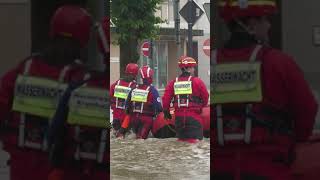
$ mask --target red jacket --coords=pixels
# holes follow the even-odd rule
[[[150,116],[154,116],[158,114],[158,113],[162,111],[162,107],[158,91],[157,90],[152,84],[147,85],[145,84],[139,84],[133,89],[145,90],[149,91],[147,98],[147,102],[143,103],[143,108],[142,115]],[[132,111],[134,111],[135,108],[137,110],[135,110],[134,114],[141,113],[139,112],[142,105],[140,103],[131,101],[132,96],[132,92],[131,92],[128,97],[129,100],[126,105]]]
[[[191,79],[192,83],[192,96],[199,98],[201,101],[201,103],[196,103],[193,105],[188,107],[199,107],[201,108],[207,105],[208,103],[208,98],[209,96],[208,91],[204,83],[200,78],[196,77],[192,77]],[[168,110],[170,107],[171,100],[174,98],[175,102],[177,100],[176,96],[174,94],[174,84],[176,80],[175,78],[174,80],[170,81],[166,87],[165,90],[164,94],[162,98],[163,108],[164,110]],[[187,77],[180,77],[179,76],[178,81],[187,81],[189,77],[190,76],[185,76]],[[178,110],[178,106],[177,103],[174,103],[174,107],[177,111]]]
[[[123,80],[119,80],[117,81],[111,85],[110,90],[111,103],[111,107],[113,111],[113,117],[114,119],[121,118],[119,119],[124,118],[125,113],[123,109],[120,109],[116,108],[116,98],[114,96],[115,86],[119,84],[119,85],[127,87],[135,88],[136,84],[136,82],[135,81],[129,82],[127,82]],[[122,101],[123,104],[125,104],[125,101]]]
[[[13,180],[18,179],[24,179],[26,178],[38,180],[47,178],[49,168],[48,157],[47,153],[39,151],[28,150],[20,148],[18,148],[17,143],[18,136],[17,131],[10,131],[10,132],[2,134],[1,139],[4,143],[4,148],[10,153],[11,157],[11,177]],[[28,60],[21,63],[17,66],[11,70],[6,73],[1,79],[0,94],[0,111],[1,121],[7,120],[9,127],[17,129],[20,118],[19,113],[12,111],[12,103],[14,94],[15,82],[18,75],[23,73],[25,69],[25,63],[31,60]],[[50,66],[43,61],[37,58],[33,58],[32,62],[29,69],[29,75],[53,79],[58,79],[59,75],[64,66],[58,67]],[[70,68],[65,74],[64,79],[67,82],[73,79],[77,80],[77,77],[83,78],[83,70],[80,66],[76,65]],[[38,173],[33,173],[36,171]]]
[[[257,60],[262,61],[261,75],[263,99],[261,103],[254,103],[252,109],[253,113],[259,115],[265,107],[285,115],[292,125],[293,131],[294,139],[298,141],[305,141],[311,135],[318,106],[316,101],[308,84],[305,80],[302,72],[296,64],[293,58],[275,49],[265,47],[257,54]],[[224,49],[218,50],[217,63],[235,61],[240,62],[248,60],[253,50],[253,46],[249,48],[237,49]],[[262,149],[266,149],[262,146],[267,145],[264,140],[269,137],[268,133],[269,132],[262,128],[252,129],[251,137],[261,142]],[[280,145],[284,145],[285,149],[290,148],[292,141],[291,137],[286,138],[277,135],[272,138],[272,142]],[[237,151],[234,145],[229,151],[227,147],[216,148],[216,150],[221,149],[221,152]],[[212,107],[211,111],[213,114],[213,123],[216,124],[216,113]],[[211,138],[214,145],[217,142],[215,138]],[[242,105],[232,105],[224,105],[225,107],[238,106]],[[249,148],[253,151],[258,152],[257,148]],[[216,129],[215,128],[212,133],[214,137],[216,133]],[[278,115],[272,114],[278,118]]]

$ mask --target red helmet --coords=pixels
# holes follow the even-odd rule
[[[100,51],[106,56],[110,51],[110,45],[109,47],[110,39],[110,35],[109,37],[110,31],[110,18],[106,16],[102,21],[102,22],[97,24],[98,28],[98,46]]]
[[[137,64],[133,63],[130,63],[126,66],[125,73],[128,74],[136,76],[138,75],[138,72],[139,68]]]
[[[220,0],[218,4],[220,15],[226,22],[228,22],[235,19],[235,18],[248,17],[253,17],[266,16],[271,15],[275,13],[277,9],[275,0]]]
[[[195,59],[191,57],[185,56],[181,56],[178,61],[179,68],[192,67],[198,66],[197,65],[197,63]]]
[[[89,40],[91,28],[91,17],[88,12],[84,9],[78,6],[70,5],[66,5],[57,9],[54,14],[51,20],[50,35],[52,38],[58,35],[66,37],[70,37],[75,39],[78,40],[81,46],[86,46]]]
[[[148,66],[144,66],[142,67],[141,67],[139,72],[141,76],[142,79],[148,79],[146,78],[153,79],[154,72],[153,69],[152,69]]]

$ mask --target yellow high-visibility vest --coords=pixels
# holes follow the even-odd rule
[[[19,75],[16,80],[14,97],[13,102],[13,110],[18,112],[27,113],[38,116],[42,117],[51,118],[56,109],[59,99],[62,94],[68,85],[56,81],[44,78],[30,76],[24,75]]]
[[[174,84],[174,94],[177,95],[185,95],[192,94],[192,81],[176,81]]]
[[[70,97],[69,106],[68,122],[69,124],[89,126],[92,127],[106,128],[108,124],[110,115],[109,112],[109,92],[105,89],[88,87],[84,86],[75,90]]]
[[[143,103],[147,102],[148,94],[149,94],[149,90],[146,90],[138,89],[137,88],[133,90],[132,93],[131,101],[136,102],[143,102]]]
[[[249,62],[247,63],[243,63],[221,64],[217,64],[214,66],[213,79],[213,83],[211,86],[211,92],[212,100],[213,104],[232,103],[243,102],[259,102],[262,100],[261,79],[260,72],[261,66],[261,62]]]

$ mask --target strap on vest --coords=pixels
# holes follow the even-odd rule
[[[81,152],[80,149],[80,144],[77,144],[76,153],[75,151],[74,158],[77,160],[79,160],[83,158],[86,159],[97,160],[98,163],[102,163],[103,162],[104,154],[106,149],[107,131],[106,129],[102,129],[101,131],[101,135],[100,139],[98,152],[96,153]],[[74,127],[75,133],[75,139],[78,139],[79,141],[80,137],[81,128],[80,126],[76,126]],[[84,81],[88,81],[91,76],[91,74],[90,73],[86,73],[83,79]],[[87,85],[87,82],[82,85],[84,87],[88,86]],[[120,79],[117,84],[118,86],[120,82]]]
[[[225,134],[223,131],[223,121],[222,106],[221,104],[217,104],[215,108],[216,109],[217,119],[217,132],[218,144],[222,146],[224,145],[224,141],[227,140],[243,140],[246,144],[250,144],[251,138],[252,122],[252,118],[247,115],[251,112],[252,106],[252,104],[247,104],[246,107],[246,113],[245,111],[246,116],[244,133],[230,134]],[[257,45],[254,49],[249,59],[249,62],[255,62],[257,58],[257,55],[260,50],[263,46],[261,45]],[[213,55],[212,59],[213,65],[217,65],[217,50],[214,50],[212,54]]]
[[[189,107],[190,97],[189,99],[189,95],[188,93],[186,100],[187,98],[187,100],[186,104],[181,104],[180,97],[180,95],[177,95],[177,101],[179,109],[181,107]],[[193,76],[189,76],[188,79],[188,81],[190,81],[192,77]],[[176,77],[176,82],[178,82],[178,77]]]
[[[86,73],[84,76],[83,80],[86,82],[82,85],[83,87],[87,86],[87,81],[91,78],[91,74],[90,73]]]
[[[104,155],[106,151],[107,132],[107,129],[102,129],[101,132],[99,144],[99,146],[97,150],[97,152],[82,152],[80,148],[81,144],[79,142],[77,145],[76,151],[74,155],[74,157],[76,160],[85,159],[91,160],[95,160],[99,163],[103,163]],[[75,129],[75,138],[81,141],[81,139],[80,134],[81,130],[80,126],[76,126]]]
[[[125,109],[125,105],[121,106],[119,106],[119,99],[120,98],[116,97],[116,108],[121,109]],[[131,81],[127,87],[129,87],[127,88],[131,87],[132,83]],[[120,85],[120,81],[122,80],[118,80],[117,83],[117,85]]]
[[[140,110],[136,110],[135,108],[136,102],[133,102],[133,105],[134,109],[133,107],[133,112],[144,113],[143,109],[144,111],[144,104],[146,104],[142,102],[138,102],[142,104],[141,105]],[[149,85],[146,90],[147,91],[149,91],[150,87]],[[135,90],[136,88],[137,90],[138,86],[137,84]]]
[[[39,144],[31,142],[26,142],[25,139],[26,118],[26,114],[24,113],[20,113],[19,131],[18,140],[18,146],[21,147],[29,147],[35,149],[40,149],[44,151],[46,151],[48,147],[47,137],[46,139],[44,136],[42,144]],[[60,82],[64,82],[64,79],[67,72],[71,67],[70,65],[66,65],[61,71],[59,75],[58,81]],[[30,72],[31,66],[33,61],[34,60],[30,59],[26,61],[24,68],[23,75],[28,76]]]

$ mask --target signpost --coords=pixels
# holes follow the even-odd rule
[[[207,17],[210,23],[210,3],[204,3],[203,6]]]
[[[180,14],[185,20],[188,24],[188,54],[189,56],[193,56],[192,49],[192,43],[193,45],[192,38],[192,28],[193,26],[202,15],[204,13],[203,11],[197,3],[192,0],[188,0],[188,1],[182,9],[180,10]]]
[[[144,42],[141,47],[141,51],[143,56],[148,57],[149,57],[149,50],[150,46],[149,42]]]
[[[203,46],[203,50],[206,55],[210,57],[210,39],[206,39],[208,40],[205,40]]]

